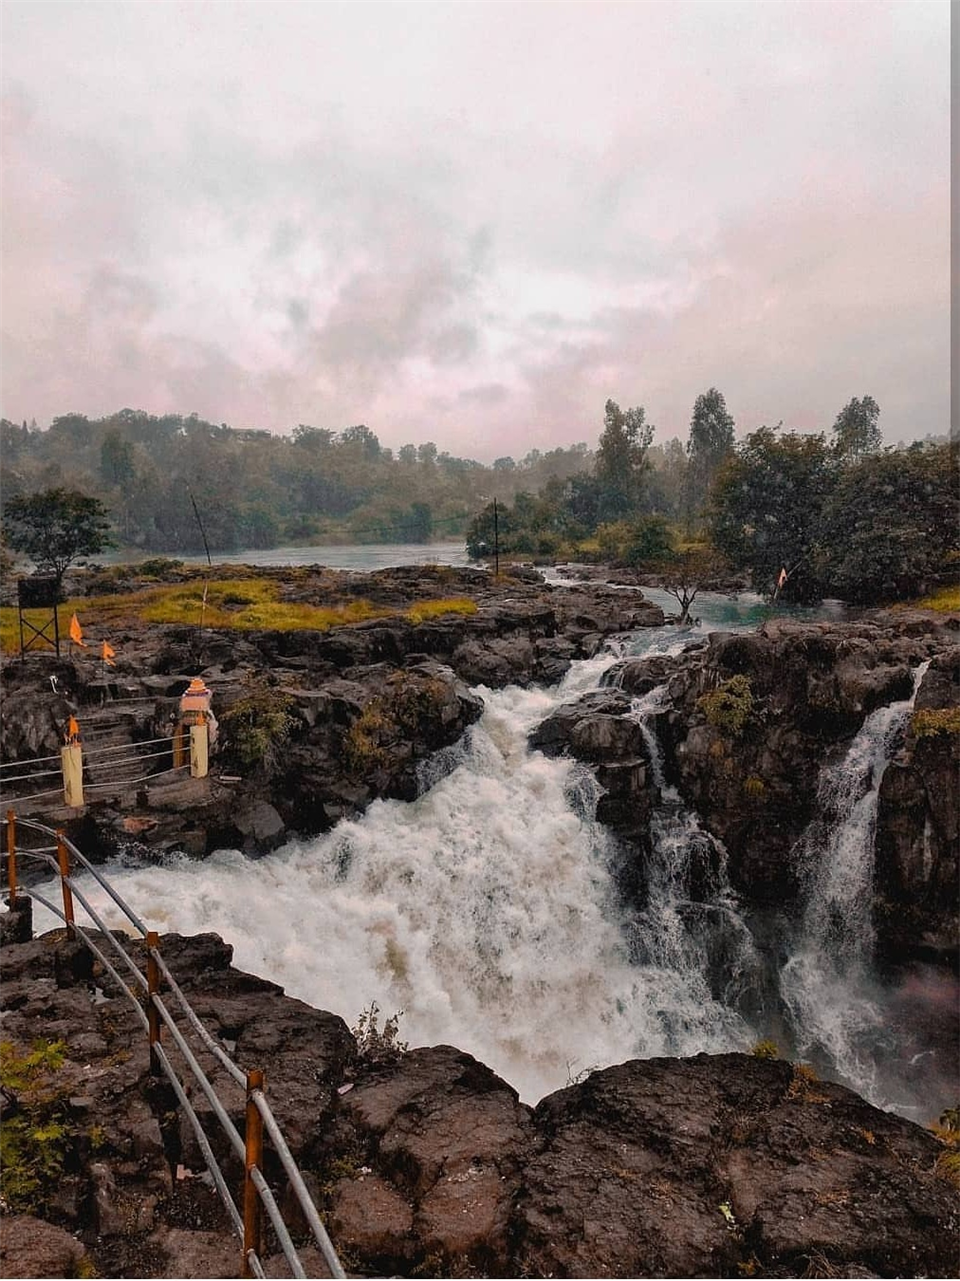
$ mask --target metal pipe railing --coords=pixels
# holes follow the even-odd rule
[[[84,943],[129,1000],[149,1039],[151,1069],[167,1077],[194,1131],[201,1152],[234,1231],[242,1242],[242,1275],[264,1277],[261,1259],[264,1209],[294,1277],[307,1276],[262,1168],[264,1130],[271,1140],[310,1229],[334,1277],[346,1276],[264,1093],[264,1079],[262,1071],[243,1072],[213,1039],[198,1017],[159,952],[159,936],[148,929],[107,880],[60,831],[30,819],[18,819],[11,810],[6,817],[8,882],[12,896],[16,891],[17,854],[47,864],[59,877],[63,902],[62,910],[35,889],[23,890],[65,924],[71,935]],[[244,1169],[243,1214],[238,1210],[200,1119],[161,1042],[161,1023],[166,1027]],[[161,979],[168,983],[190,1028],[246,1094],[246,1135],[242,1137],[160,995]],[[70,875],[71,855],[89,872],[146,940],[146,977]],[[74,921],[74,896],[99,929],[100,937],[116,951],[147,996],[146,1008],[88,930]],[[32,851],[17,847],[17,828],[54,837],[57,845]]]

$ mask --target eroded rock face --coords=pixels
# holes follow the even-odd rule
[[[960,655],[955,630],[930,615],[887,614],[856,624],[800,624],[775,620],[751,634],[714,633],[679,656],[627,659],[607,674],[612,687],[559,709],[531,734],[531,744],[549,753],[564,751],[595,767],[604,791],[597,814],[627,840],[641,871],[648,848],[647,819],[658,796],[629,700],[661,688],[660,703],[645,713],[660,745],[666,782],[677,786],[706,829],[725,844],[731,883],[746,904],[780,909],[796,902],[801,886],[796,843],[818,810],[818,782],[824,766],[840,759],[871,711],[909,698],[919,664],[932,660],[915,700],[918,712],[960,705]],[[960,861],[960,805],[956,783],[960,746],[956,732],[918,734],[909,726],[903,748],[887,765],[882,781],[877,829],[876,918],[882,948],[890,959],[943,959],[956,954],[958,933],[958,868]],[[742,726],[710,711],[709,697],[736,677],[746,684],[748,707]]]
[[[216,936],[165,936],[159,946],[172,971],[212,1034],[245,1066],[265,1068],[268,1097],[350,1272],[421,1276],[796,1276],[827,1267],[832,1275],[951,1276],[960,1226],[954,1189],[936,1172],[941,1147],[927,1131],[784,1063],[734,1054],[630,1062],[605,1069],[529,1108],[491,1069],[451,1046],[423,1048],[380,1061],[364,1058],[342,1020],[285,997],[276,985],[232,969],[229,948]],[[240,1253],[215,1195],[202,1177],[202,1159],[169,1089],[151,1076],[144,1035],[125,998],[108,995],[98,961],[58,932],[1,949],[3,1036],[16,1056],[40,1039],[64,1041],[64,1062],[42,1082],[63,1103],[63,1174],[3,1226],[5,1276],[65,1276],[88,1258],[100,1276],[236,1276]],[[205,1049],[197,1053],[241,1128],[243,1095]],[[218,1138],[213,1145],[230,1187],[239,1188],[243,1172],[227,1141]],[[268,1153],[267,1174],[287,1212],[293,1208],[277,1163]],[[310,1276],[327,1275],[320,1258],[308,1244],[302,1254]],[[30,1101],[12,1094],[4,1120]],[[202,1113],[206,1100],[193,1085],[188,1091]],[[272,1259],[266,1275],[284,1275],[280,1259]]]

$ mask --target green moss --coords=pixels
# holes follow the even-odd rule
[[[922,709],[914,713],[911,722],[912,732],[917,739],[929,738],[940,735],[960,735],[960,706],[939,709]]]
[[[697,708],[704,713],[709,724],[730,737],[736,738],[742,735],[754,709],[754,700],[749,679],[743,675],[736,675],[723,683],[716,689],[700,697],[697,702]]]

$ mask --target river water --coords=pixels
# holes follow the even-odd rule
[[[555,688],[479,690],[485,714],[458,744],[423,766],[424,793],[416,802],[376,801],[363,816],[317,838],[295,841],[255,862],[226,849],[201,862],[172,855],[156,866],[108,865],[108,877],[152,928],[188,934],[213,930],[235,945],[235,965],[281,983],[290,995],[342,1015],[350,1024],[374,1000],[385,1016],[401,1010],[400,1035],[412,1045],[449,1043],[473,1053],[534,1101],[586,1070],[635,1057],[748,1049],[772,1030],[754,998],[766,965],[725,876],[724,853],[669,788],[653,823],[654,847],[647,921],[626,910],[615,889],[613,836],[594,820],[599,787],[590,771],[568,759],[550,759],[528,747],[527,733],[559,705],[598,685],[605,671],[622,655],[678,652],[709,629],[752,630],[768,611],[757,597],[703,596],[697,603],[704,629],[653,628],[612,644],[596,658],[576,663]],[[807,905],[808,929],[796,940],[784,1005],[795,1045],[816,1044],[820,1064],[879,1103],[908,1111],[915,1106],[895,1075],[885,1074],[858,1026],[856,1052],[844,1041],[843,1019],[832,1021],[828,1038],[815,1023],[824,1011],[818,996],[808,1013],[803,1000],[813,980],[833,986],[830,1009],[843,1009],[849,974],[795,961],[820,947],[817,906]],[[860,792],[878,787],[878,768],[895,747],[908,709],[904,704],[871,736],[869,751],[858,740],[851,749],[873,764]],[[870,804],[859,828],[846,812],[845,856],[861,880],[872,872]],[[715,871],[707,892],[694,902],[684,871],[708,842]],[[84,891],[113,927],[124,920],[91,881]],[[639,699],[633,711],[642,724],[648,707]],[[38,929],[53,926],[38,910]]]

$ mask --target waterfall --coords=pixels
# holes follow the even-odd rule
[[[630,715],[640,726],[657,797],[650,823],[650,851],[644,865],[644,905],[633,922],[634,955],[638,962],[680,972],[702,987],[703,996],[716,1007],[723,1022],[738,1033],[742,1045],[753,1035],[743,1019],[755,1019],[760,1013],[764,966],[727,875],[727,854],[723,844],[703,828],[696,813],[684,804],[677,789],[665,782],[662,750],[650,720],[664,705],[666,686],[661,686],[633,701]]]
[[[880,786],[887,765],[912,710],[928,661],[916,668],[911,697],[871,712],[841,759],[823,770],[819,781],[817,813],[795,849],[803,880],[803,910],[794,948],[780,973],[780,992],[792,1025],[798,1054],[823,1063],[870,1100],[878,1101],[882,1096],[877,1059],[888,1049],[883,1006],[872,970],[874,938],[871,910],[874,874],[874,845]]]

